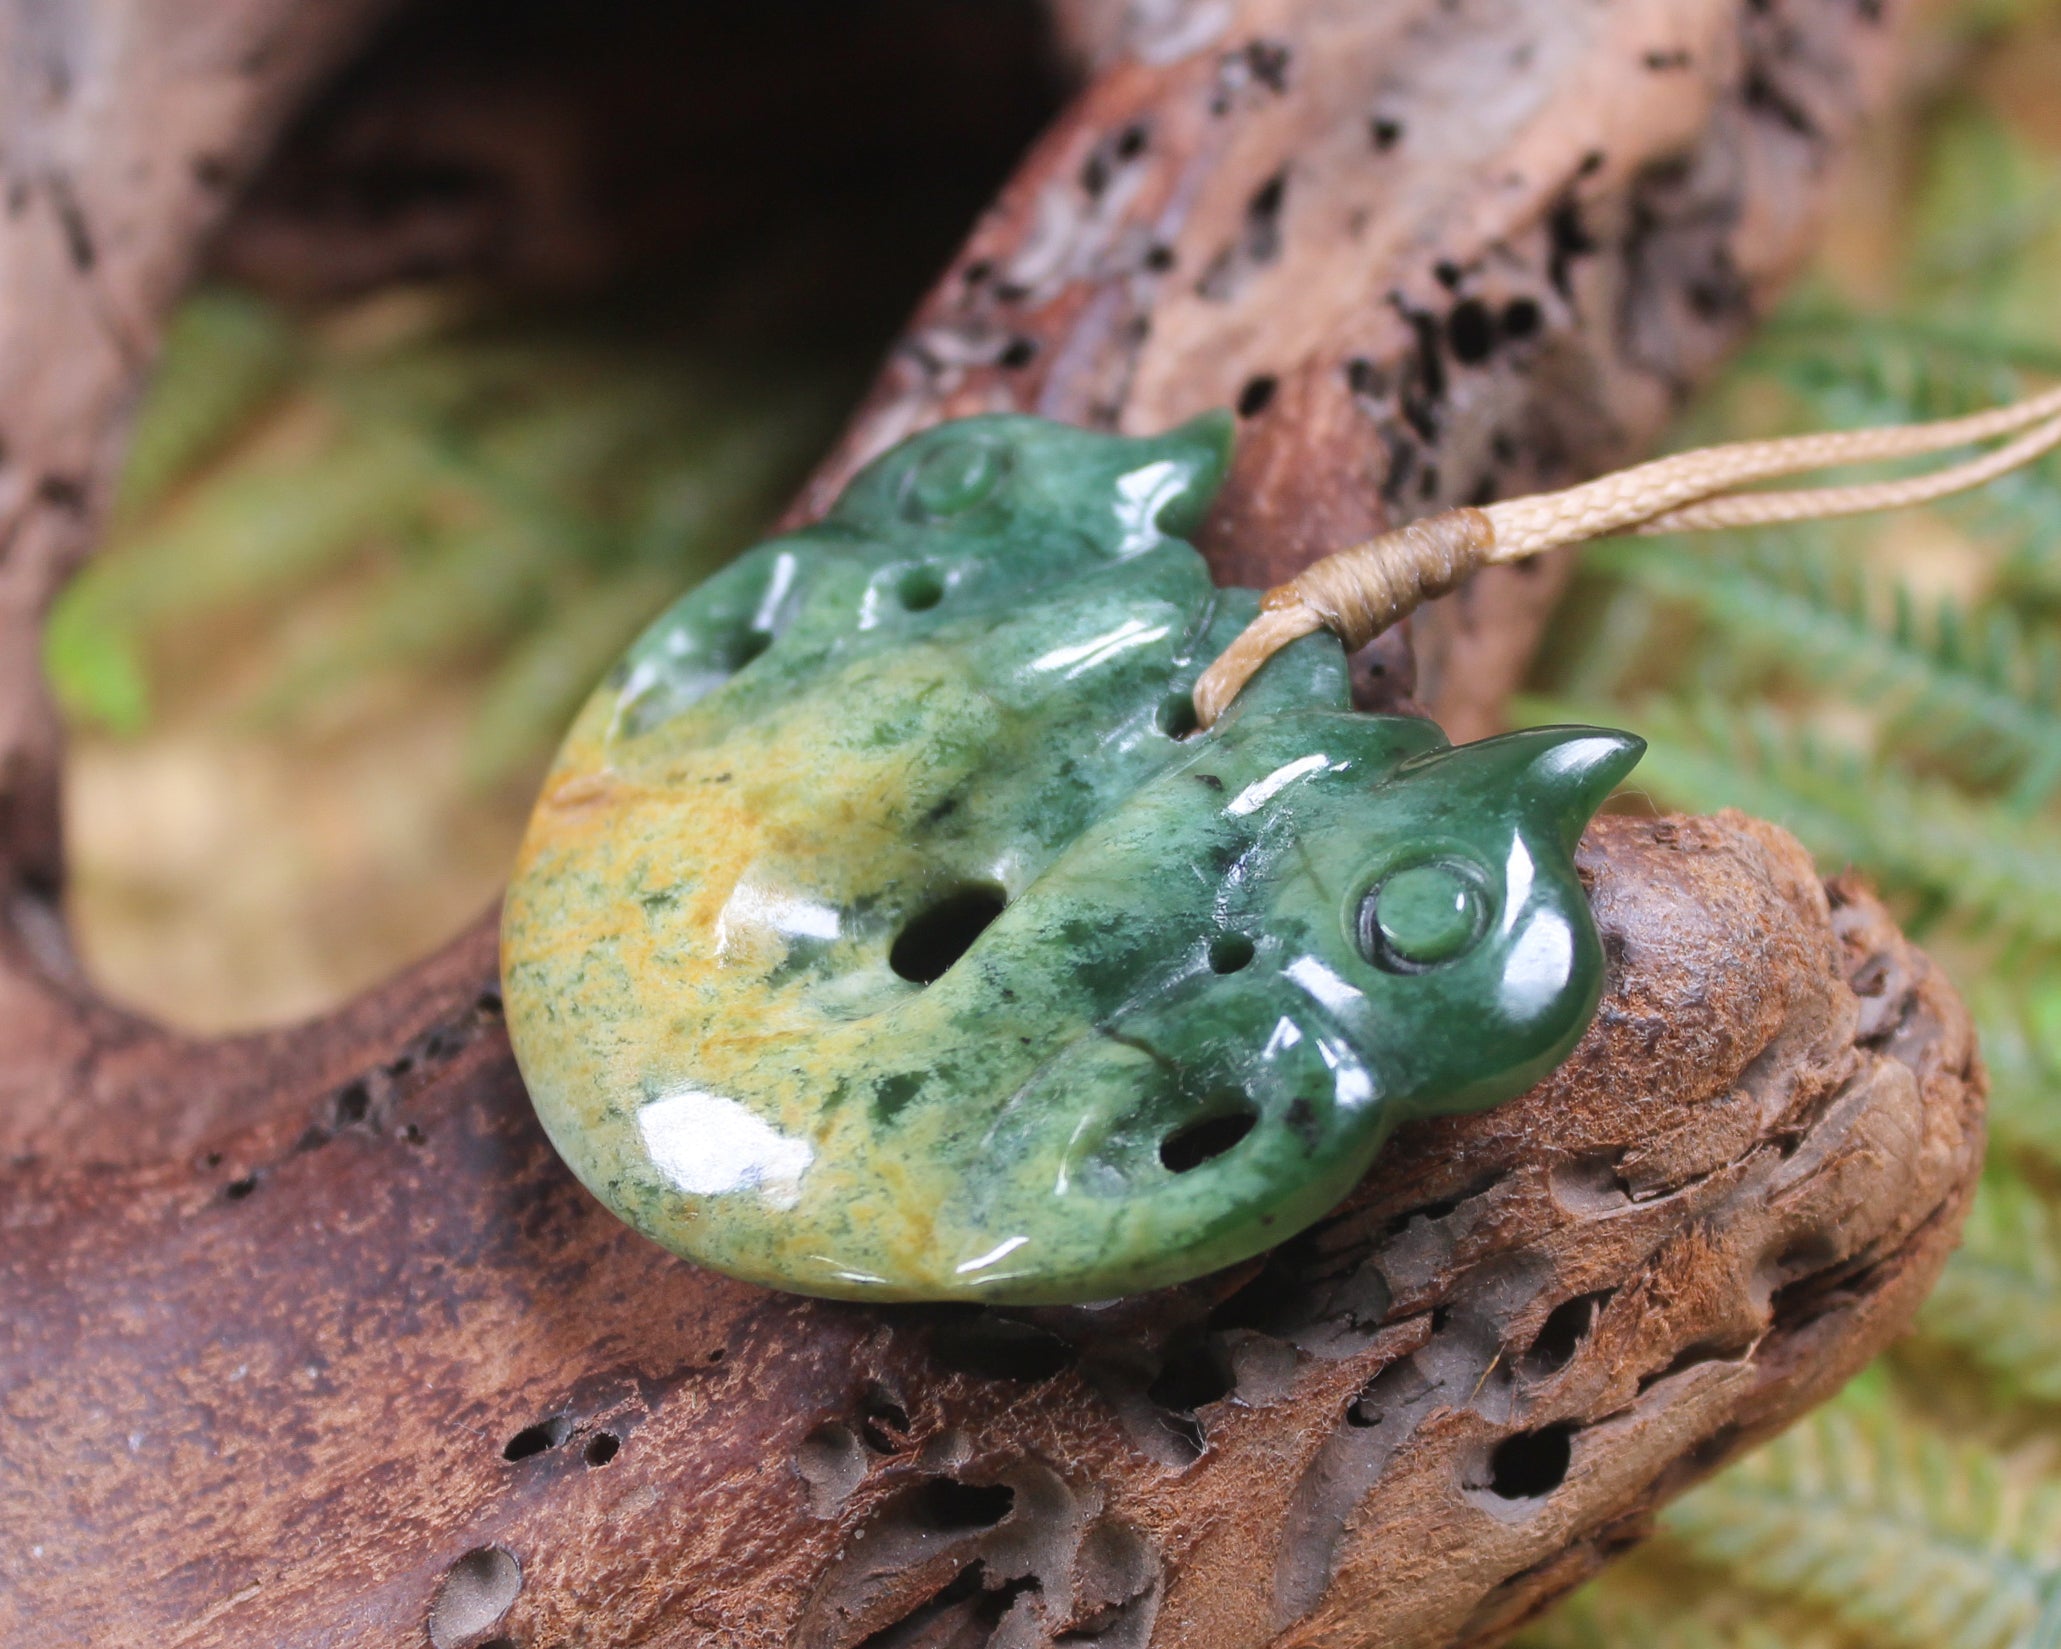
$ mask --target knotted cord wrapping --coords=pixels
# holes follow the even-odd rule
[[[1489,559],[1497,540],[1488,516],[1479,509],[1461,508],[1417,521],[1314,563],[1294,579],[1266,592],[1259,617],[1232,642],[1197,683],[1194,702],[1200,724],[1207,728],[1273,653],[1289,642],[1327,626],[1342,638],[1348,651],[1357,650],[1424,601],[1454,589]]]
[[[1917,505],[1989,482],[2061,445],[2061,388],[2008,406],[1961,418],[1883,429],[1825,433],[1704,448],[1640,464],[1563,491],[1443,512],[1321,559],[1295,578],[1267,592],[1259,615],[1202,674],[1193,693],[1198,722],[1210,727],[1275,651],[1327,626],[1354,652],[1426,600],[1455,588],[1481,566],[1519,560],[1543,551],[1622,531],[1651,534],[1792,522]],[[1992,452],[1927,475],[1847,486],[1739,493],[1734,488],[1819,469],[1929,454],[2016,434],[2017,438]]]

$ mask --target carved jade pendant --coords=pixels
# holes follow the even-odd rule
[[[1565,1057],[1595,1011],[1601,950],[1570,856],[1584,823],[1643,748],[1624,733],[1560,727],[1453,747],[1426,721],[1352,712],[1340,643],[1319,633],[1278,654],[1210,734],[1192,732],[1193,679],[1257,610],[1253,593],[1214,588],[1189,533],[1223,475],[1232,424],[1210,415],[1156,439],[1124,439],[1017,417],[967,419],[913,437],[864,470],[821,524],[761,545],[679,601],[640,638],[578,716],[536,807],[504,913],[503,966],[510,1033],[540,1119],[572,1171],[617,1215],[677,1253],[735,1276],[801,1293],[881,1300],[1090,1301],[1180,1281],[1248,1257],[1310,1224],[1342,1198],[1402,1119],[1488,1107],[1525,1089]]]

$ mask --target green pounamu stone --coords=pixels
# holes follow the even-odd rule
[[[1320,633],[1277,655],[1211,734],[1193,733],[1193,680],[1257,609],[1251,592],[1214,589],[1190,533],[1224,474],[1232,425],[1211,415],[1156,439],[1126,439],[1015,417],[969,419],[913,437],[865,469],[822,523],[761,545],[679,601],[640,638],[578,717],[539,801],[505,907],[503,962],[510,1033],[539,1116],[569,1166],[615,1213],[675,1252],[739,1277],[804,1293],[885,1300],[1087,1301],[1176,1282],[1246,1258],[1309,1224],[1342,1198],[1402,1119],[1486,1107],[1519,1093],[1563,1060],[1595,1011],[1603,962],[1570,854],[1589,815],[1642,749],[1624,733],[1546,728],[1453,748],[1428,721],[1353,713],[1339,642]]]

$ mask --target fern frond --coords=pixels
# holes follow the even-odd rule
[[[555,540],[519,522],[496,522],[423,527],[427,542],[411,546],[407,575],[373,582],[331,622],[312,633],[253,706],[258,720],[274,723],[290,719],[357,678],[394,669],[432,669],[453,662],[487,656],[542,619],[552,601],[555,574],[562,574],[562,554]]]
[[[2050,294],[2042,289],[2051,270],[2039,267],[2053,249],[2052,236],[2061,223],[2061,192],[2048,157],[2032,146],[1988,100],[1964,95],[1948,98],[1935,111],[1915,210],[1913,243],[1907,252],[1929,307],[1984,315],[2004,324],[2042,325],[2048,319]]]
[[[1512,1640],[1516,1649],[1868,1649],[1823,1613],[1757,1595],[1730,1583],[1729,1577],[1686,1561],[1675,1543],[1664,1538],[1649,1544],[1567,1598]]]
[[[1667,541],[1648,548],[1607,547],[1600,563],[1650,592],[1690,604],[1755,655],[1779,659],[1820,686],[1898,717],[1898,733],[1954,755],[1985,779],[2016,776],[2013,805],[2029,813],[2061,783],[2061,647],[2045,636],[2035,641],[2003,610],[1972,618],[1953,603],[1937,602],[1927,612],[1901,583],[1893,587],[1887,601],[1875,600],[1855,567],[1828,549],[1822,535],[1758,536],[1720,554]]]
[[[678,591],[677,582],[661,569],[643,569],[592,588],[549,625],[515,648],[490,679],[468,738],[466,757],[468,777],[480,785],[495,784],[513,776],[564,729],[589,689],[624,646]]]
[[[2004,1151],[2034,1156],[2061,1167],[2061,982],[2051,970],[1983,969],[1960,984],[1977,1024],[1979,1046],[1990,1078],[1989,1125],[1993,1143]]]
[[[1794,427],[1861,427],[1952,417],[2007,401],[2027,392],[2026,374],[2061,376],[2061,351],[2035,331],[1988,324],[1859,316],[1820,303],[1807,306],[1789,320],[1778,318],[1744,361],[1740,382],[1773,381],[1797,402]],[[2051,458],[1938,507],[2002,552],[2004,574],[2016,586],[2049,596],[2061,591],[2061,464]]]
[[[1650,743],[1633,782],[1673,803],[1706,810],[1730,804],[1791,828],[1828,866],[1860,865],[1887,888],[1945,908],[1961,927],[2052,948],[2061,947],[2061,846],[2052,831],[2011,819],[1942,785],[1914,780],[1800,729],[1787,728],[1765,707],[1738,707],[1711,700],[1650,700],[1633,707],[1603,707],[1527,698],[1515,707],[1523,720],[1627,722]]]
[[[1765,372],[1781,377],[1787,363],[1804,362],[1820,385],[1869,383],[1880,397],[1892,383],[1910,383],[1913,375],[1934,375],[1920,380],[1944,384],[1962,395],[1979,396],[2002,384],[2020,388],[2024,373],[2061,377],[2061,346],[2040,333],[1941,318],[1930,313],[1867,313],[1818,295],[1808,295],[1778,310],[1741,356],[1740,370],[1746,377]],[[1974,409],[1903,392],[1904,404],[1926,408],[1926,417]]]
[[[1922,1332],[1952,1347],[1995,1378],[2004,1397],[2061,1403],[2061,1220],[2015,1172],[1992,1165],[1964,1228],[1961,1248],[1953,1255],[1919,1319]]]
[[[360,548],[369,536],[401,524],[420,503],[425,482],[420,453],[404,442],[344,431],[318,452],[245,454],[174,508],[126,537],[90,566],[67,597],[92,602],[116,620],[134,625],[165,626],[297,588]]]
[[[1724,1564],[1755,1590],[1822,1609],[1872,1641],[1918,1649],[2018,1649],[2032,1641],[2061,1585],[2061,1485],[2019,1483],[1987,1450],[1950,1443],[1892,1404],[1847,1400],[1820,1411],[1665,1512],[1663,1526],[1701,1561]]]
[[[286,382],[303,356],[296,331],[278,311],[249,294],[211,287],[186,300],[170,324],[157,370],[144,397],[116,499],[118,519],[133,519],[152,507],[170,488],[215,455]]]

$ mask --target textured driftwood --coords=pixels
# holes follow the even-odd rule
[[[93,57],[84,11],[7,4],[4,63],[64,69],[50,124],[11,94],[6,162],[26,204],[1,225],[0,859],[11,877],[0,976],[0,1637],[62,1644],[952,1645],[1488,1642],[1636,1534],[1651,1505],[1828,1391],[1900,1328],[1951,1242],[1980,1146],[1980,1083],[1959,1004],[1862,891],[1822,887],[1786,837],[1743,819],[1601,822],[1583,853],[1613,961],[1606,1009],[1567,1069],[1513,1106],[1404,1137],[1345,1208],[1262,1265],[1097,1312],[881,1312],[770,1296],[677,1264],[615,1225],[560,1171],[528,1117],[500,1028],[486,931],[319,1026],[208,1045],[180,1043],[98,1004],[67,963],[56,922],[55,742],[27,660],[35,613],[86,542],[123,402],[226,172],[234,175],[363,9],[241,0],[171,46],[140,8],[123,52]],[[1142,0],[1067,8],[1075,51],[1097,77],[1026,164],[912,325],[813,502],[868,451],[945,412],[1008,404],[1142,428],[1226,398],[1251,408],[1241,460],[1210,543],[1220,571],[1261,579],[1393,511],[1578,474],[1635,449],[1800,251],[1834,150],[1884,66],[1877,9],[1825,0],[1656,0],[1619,7]],[[1427,631],[1425,689],[1463,726],[1484,715],[1529,648],[1548,575],[1476,591]],[[255,77],[251,40],[299,40]]]
[[[468,1001],[363,1078],[225,1144],[225,1155],[114,1177],[31,1169],[6,1185],[14,1220],[5,1268],[0,1620],[18,1642],[413,1643],[453,1562],[488,1547],[520,1562],[522,1587],[474,1622],[521,1644],[861,1644],[1047,1644],[1068,1631],[1104,1645],[1415,1644],[1484,1640],[1637,1534],[1648,1506],[1836,1385],[1901,1326],[1952,1240],[1980,1134],[1970,1036],[1954,998],[1862,893],[1823,889],[1787,837],[1730,815],[1705,821],[1605,820],[1582,855],[1615,962],[1604,1015],[1565,1071],[1509,1108],[1411,1132],[1343,1210],[1259,1267],[1108,1310],[991,1315],[854,1309],[775,1296],[680,1266],[613,1222],[562,1173],[521,1104],[491,1001]]]

